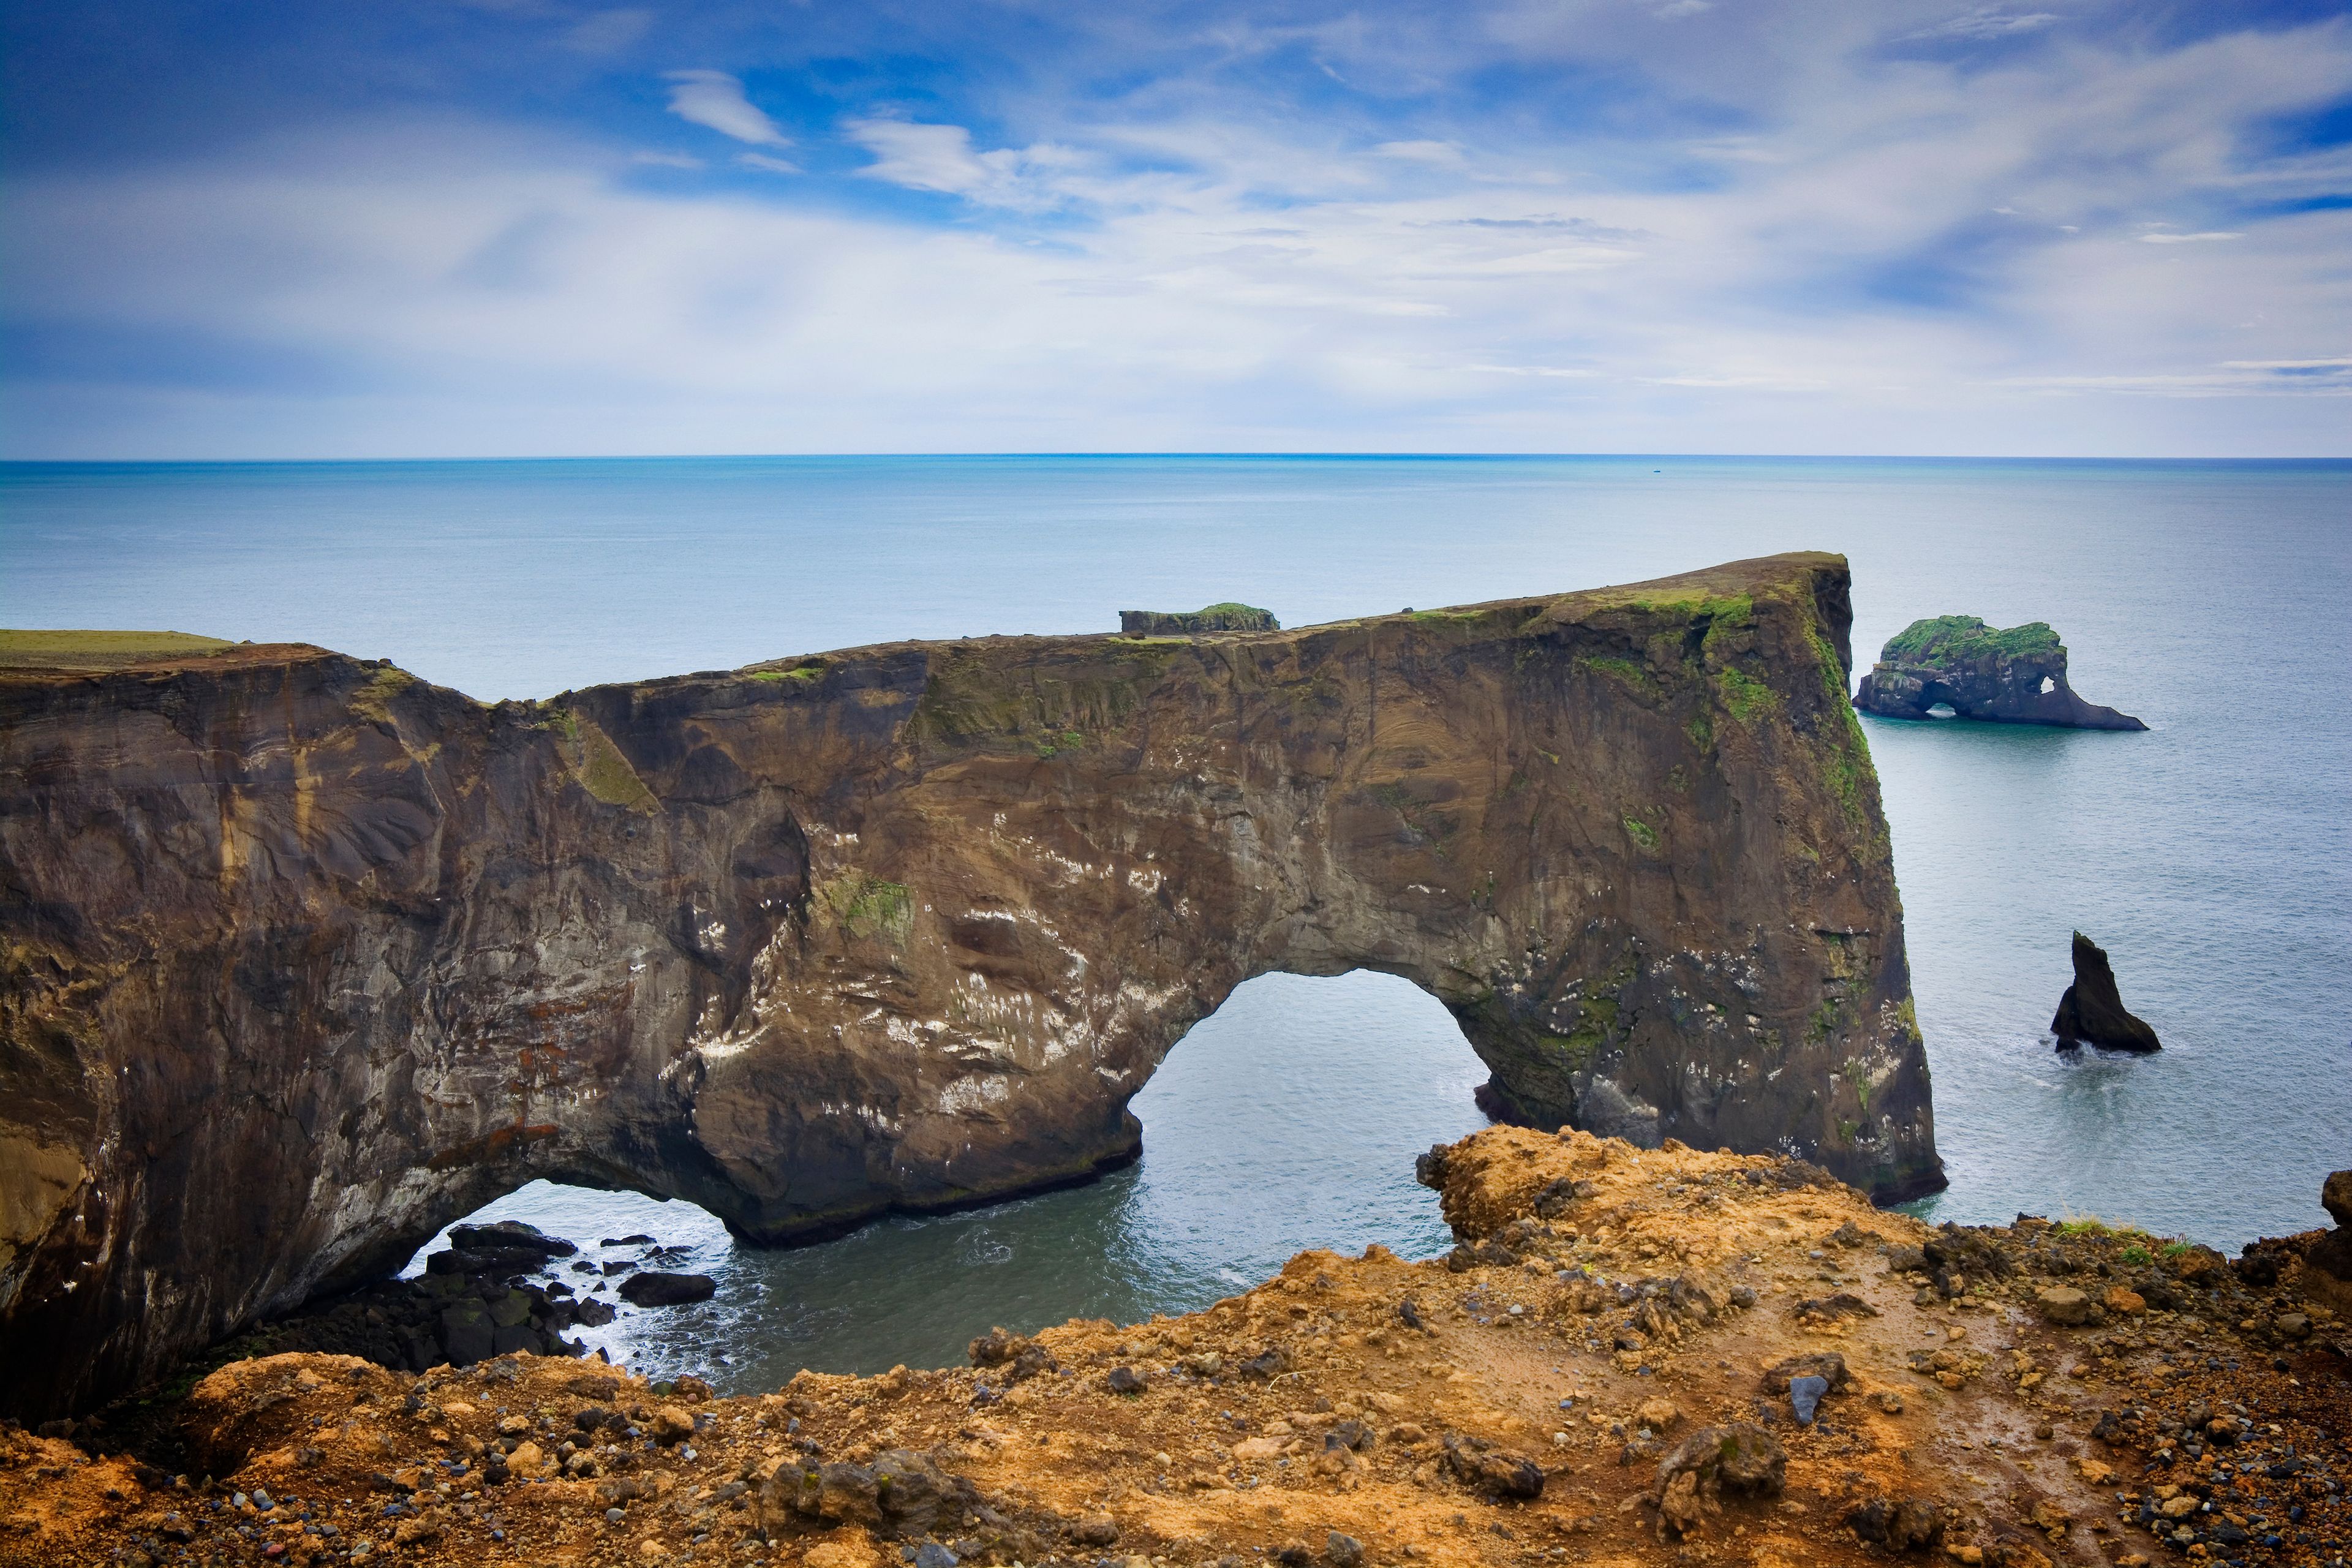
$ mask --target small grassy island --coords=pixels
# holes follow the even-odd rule
[[[1916,620],[1884,646],[1878,661],[1863,681],[1853,701],[1859,710],[1884,718],[1924,720],[1938,706],[1948,706],[1957,717],[1990,721],[2138,731],[2147,727],[2135,717],[2083,700],[2067,684],[2067,650],[2053,628],[2042,621],[2000,629],[1973,616],[1948,615]]]

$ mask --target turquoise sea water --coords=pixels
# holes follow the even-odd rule
[[[2352,743],[2341,701],[2352,650],[2352,464],[1648,459],[940,458],[0,468],[0,625],[154,627],[320,643],[402,665],[479,697],[524,696],[898,637],[1114,629],[1118,610],[1239,599],[1270,606],[1287,624],[1622,582],[1791,548],[1843,550],[1854,563],[1858,659],[1917,616],[1958,612],[2059,627],[2081,692],[2146,719],[2147,735],[1865,721],[1886,801],[1950,1189],[1928,1212],[1974,1221],[2031,1212],[2095,1214],[2226,1245],[2322,1223],[2318,1183],[2352,1158]],[[723,1289],[707,1307],[623,1317],[604,1341],[656,1367],[707,1363],[738,1386],[771,1386],[800,1363],[849,1371],[947,1359],[985,1326],[1184,1309],[1260,1276],[1302,1245],[1437,1247],[1434,1202],[1410,1183],[1410,1153],[1476,1125],[1467,1091],[1483,1075],[1442,1008],[1388,976],[1255,981],[1185,1040],[1136,1104],[1147,1130],[1143,1163],[1095,1186],[941,1220],[889,1222],[833,1245],[782,1254],[735,1247],[707,1215],[632,1197],[532,1188],[494,1205],[586,1241],[642,1229],[690,1245]],[[2155,1058],[2058,1058],[2044,1035],[2077,926],[2109,947],[2128,1002],[2166,1040]]]

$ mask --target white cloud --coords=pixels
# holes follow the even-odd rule
[[[782,147],[792,145],[767,114],[748,101],[739,79],[717,70],[695,69],[668,72],[664,79],[671,82],[668,110],[688,121],[751,144]]]
[[[798,174],[803,172],[800,166],[786,159],[754,152],[746,152],[738,154],[735,161],[739,165],[781,174]]]
[[[969,131],[961,126],[877,118],[850,121],[843,127],[850,139],[875,155],[877,161],[858,172],[863,175],[910,188],[959,195],[984,205],[1027,211],[1045,210],[1085,190],[1085,183],[1065,179],[1086,161],[1067,148],[1046,144],[975,152]],[[1098,185],[1087,195],[1105,195]]]
[[[1915,38],[1948,37],[1981,40],[2001,38],[2041,30],[2061,20],[2057,14],[2042,12],[2009,12],[1996,6],[1983,6],[1950,18],[1939,24],[1911,35]]]
[[[2242,232],[2210,231],[2191,233],[2158,231],[2145,233],[2138,237],[2143,243],[2157,244],[2182,244],[2235,240],[2246,237]]]
[[[2188,47],[2069,48],[1966,66],[1874,55],[1885,14],[1795,61],[1773,54],[1770,6],[1721,7],[1660,65],[1701,79],[1718,32],[1739,136],[1696,151],[1693,134],[1444,127],[1470,177],[1431,178],[1431,158],[1364,152],[1382,127],[1304,116],[1194,79],[1078,111],[1055,90],[991,107],[1022,144],[990,148],[962,125],[872,116],[842,125],[871,179],[969,202],[952,218],[850,216],[803,183],[631,179],[615,149],[468,121],[431,131],[354,124],[222,161],[7,186],[13,315],[247,347],[264,361],[333,366],[333,385],[284,392],[27,383],[1,425],[11,454],[122,456],[417,452],[1202,448],[2077,452],[2344,451],[2351,377],[2314,352],[2352,341],[2352,212],[2235,218],[2251,206],[2343,187],[2352,159],[2332,151],[2261,161],[2233,128],[2328,99],[2352,71],[2352,25],[2219,36]],[[772,168],[782,139],[729,76],[672,78],[741,107],[730,154]],[[1654,47],[1646,12],[1618,2],[1581,12]],[[1498,55],[1539,57],[1542,36],[1483,36]],[[2211,232],[2233,243],[2124,243]],[[1903,27],[1941,13],[1894,0]]]
[[[697,170],[706,167],[705,160],[687,154],[646,150],[641,150],[632,154],[631,161],[634,164],[689,170]]]
[[[1428,140],[1388,141],[1378,144],[1371,150],[1378,155],[1388,158],[1442,166],[1458,165],[1464,162],[1462,148],[1454,142]]]

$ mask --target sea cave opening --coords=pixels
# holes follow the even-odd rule
[[[740,1243],[716,1216],[688,1202],[533,1181],[455,1223],[520,1219],[579,1248],[530,1274],[535,1288],[611,1306],[610,1321],[574,1323],[564,1338],[656,1380],[694,1372],[725,1393],[773,1391],[801,1368],[859,1373],[961,1363],[969,1341],[998,1324],[1019,1333],[1082,1315],[1130,1322],[1197,1309],[1257,1283],[1306,1247],[1356,1252],[1376,1241],[1409,1257],[1432,1256],[1451,1243],[1433,1194],[1413,1182],[1413,1156],[1486,1124],[1472,1096],[1487,1073],[1441,1003],[1403,978],[1360,970],[1332,978],[1272,973],[1247,982],[1182,1038],[1130,1107],[1145,1128],[1141,1160],[1088,1184],[947,1215],[890,1215],[835,1242],[772,1249]],[[718,1288],[707,1301],[638,1308],[620,1296],[629,1275],[652,1270],[708,1275]],[[449,1245],[445,1228],[401,1272],[414,1279]]]

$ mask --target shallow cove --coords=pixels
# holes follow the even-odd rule
[[[1146,1130],[1142,1160],[1096,1183],[954,1215],[890,1217],[838,1241],[787,1250],[739,1245],[715,1217],[689,1205],[537,1183],[480,1210],[482,1217],[521,1219],[580,1243],[590,1260],[638,1258],[642,1247],[599,1247],[602,1239],[642,1233],[688,1252],[662,1267],[713,1275],[720,1290],[709,1303],[643,1311],[623,1306],[614,1323],[571,1336],[653,1377],[697,1371],[727,1393],[772,1391],[802,1366],[857,1373],[961,1362],[969,1340],[998,1323],[1021,1332],[1075,1317],[1106,1317],[1121,1323],[1196,1309],[1258,1282],[1299,1248],[1318,1245],[1354,1252],[1379,1242],[1407,1257],[1431,1256],[1451,1243],[1433,1194],[1412,1182],[1413,1155],[1485,1125],[1470,1097],[1487,1074],[1442,1005],[1403,979],[1362,971],[1328,980],[1274,973],[1248,982],[1191,1031],[1131,1105]],[[584,1289],[590,1279],[558,1262],[554,1276]]]

